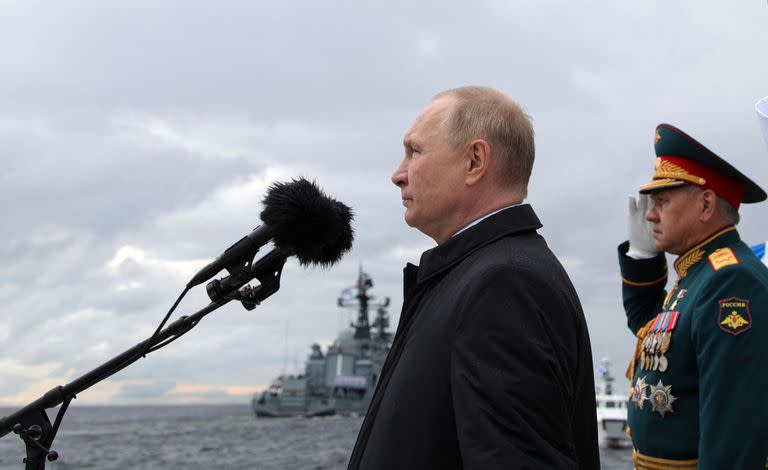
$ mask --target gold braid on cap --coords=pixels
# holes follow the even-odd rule
[[[675,179],[684,181],[701,186],[707,183],[705,179],[695,175],[693,175],[683,168],[661,158],[657,158],[654,175],[653,176],[654,179]]]

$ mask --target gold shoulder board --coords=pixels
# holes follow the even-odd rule
[[[717,250],[710,254],[708,258],[713,269],[716,271],[722,268],[730,265],[739,264],[739,261],[733,252],[731,248],[722,248]]]

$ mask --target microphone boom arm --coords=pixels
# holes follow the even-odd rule
[[[207,287],[212,301],[207,306],[191,315],[181,317],[156,334],[118,355],[96,368],[63,386],[56,386],[37,399],[15,412],[0,419],[0,438],[12,432],[17,433],[25,443],[28,456],[24,460],[26,470],[40,470],[45,468],[45,458],[52,462],[58,458],[58,454],[50,448],[60,424],[70,402],[78,394],[127,367],[142,357],[173,342],[196,326],[203,317],[233,300],[240,300],[247,309],[251,310],[278,290],[283,266],[291,252],[283,249],[275,249],[254,263],[249,263],[221,280],[212,281]],[[61,405],[53,427],[45,410]],[[254,288],[245,285],[255,277],[261,284]],[[210,294],[214,289],[216,298]],[[240,298],[232,296],[239,293]]]

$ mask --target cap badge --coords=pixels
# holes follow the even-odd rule
[[[654,178],[667,178],[681,180],[698,185],[703,185],[707,182],[705,179],[693,174],[689,173],[686,169],[667,160],[657,158],[657,162],[655,170]]]

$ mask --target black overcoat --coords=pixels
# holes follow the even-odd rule
[[[375,470],[380,469],[599,469],[593,366],[589,338],[580,302],[567,274],[536,230],[542,226],[529,204],[505,209],[422,254],[419,268],[410,264],[404,270],[404,303],[395,338],[349,462],[349,469]]]

